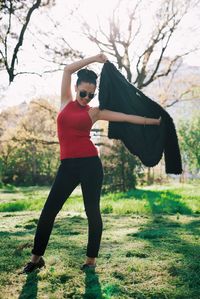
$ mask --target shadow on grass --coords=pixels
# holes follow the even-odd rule
[[[86,271],[85,272],[85,293],[83,294],[83,298],[86,299],[91,298],[95,299],[96,298],[101,299],[106,298],[102,296],[101,286],[100,284],[98,275],[96,274],[94,270],[88,270]]]
[[[157,191],[138,189],[134,189],[127,192],[119,192],[115,194],[110,194],[104,195],[105,200],[109,200],[116,201],[125,199],[134,200],[144,201],[145,205],[147,203],[149,204],[145,208],[148,214],[150,212],[153,214],[173,214],[178,213],[188,215],[192,214],[193,212],[184,201],[181,195],[169,190],[163,190]],[[17,212],[21,211],[32,210],[34,207],[33,201],[29,200],[18,200],[15,202],[5,202],[0,205],[0,212]],[[102,208],[102,213],[110,213],[104,208]],[[112,206],[110,205],[110,211],[112,213]],[[39,204],[38,201],[36,206]]]
[[[59,260],[61,261],[56,262],[55,269],[59,274],[59,269],[66,266],[73,269],[74,275],[79,275],[79,265],[77,268],[77,258],[86,254],[87,230],[87,219],[80,216],[74,216],[60,219],[56,219],[48,246],[47,250],[49,251],[51,258],[55,255],[59,255]],[[7,273],[10,271],[15,272],[17,268],[22,268],[24,263],[24,258],[30,258],[31,250],[33,243],[34,234],[36,229],[37,219],[36,218],[25,221],[27,222],[17,225],[18,231],[8,231],[0,232],[1,241],[0,252],[0,264],[3,265],[1,272]],[[89,270],[85,274],[85,293],[82,298],[103,298],[98,276],[94,271],[94,273]],[[29,298],[33,299],[37,298],[38,286],[38,280],[37,271],[27,275],[26,281],[23,286],[18,299]],[[51,276],[51,270],[55,267],[49,264],[49,273],[46,278],[50,289],[52,287],[54,292],[59,289],[65,281],[65,275],[58,279],[59,275],[54,275],[56,272]],[[83,236],[83,231],[85,235],[85,244],[83,247],[83,242],[80,242],[79,235]],[[74,236],[75,239],[68,241],[68,236]],[[11,256],[15,256],[15,262],[10,258]],[[78,290],[73,294],[78,296]],[[49,274],[51,278],[47,278]]]
[[[163,196],[159,197],[154,197],[152,196],[147,198],[148,201],[152,212],[154,214],[161,213],[165,213],[169,214],[173,213],[188,214],[192,214],[192,210],[183,202],[182,202],[179,200],[181,197],[177,195],[176,196],[172,193],[170,192],[166,192],[164,198]]]
[[[179,293],[172,298],[188,298],[193,299],[199,298],[200,290],[200,246],[198,242],[200,234],[200,220],[191,221],[185,224],[182,224],[177,221],[174,221],[161,216],[154,216],[152,221],[148,222],[145,227],[140,230],[139,232],[126,235],[136,238],[146,239],[152,246],[151,251],[153,255],[157,251],[161,260],[165,260],[167,257],[171,260],[167,270],[171,278],[179,289]],[[192,241],[189,239],[192,238]]]
[[[27,278],[25,284],[24,284],[20,294],[18,298],[19,299],[26,299],[28,298],[35,299],[37,298],[38,286],[38,279],[37,272],[30,273],[32,274],[27,275]]]
[[[138,200],[146,200],[149,204],[150,209],[153,215],[154,214],[173,214],[177,213],[189,215],[193,213],[193,212],[182,200],[182,199],[181,195],[180,195],[168,190],[156,191],[138,189],[134,189],[124,193],[118,193],[113,195],[113,200],[120,200],[123,198],[133,200],[131,199]]]

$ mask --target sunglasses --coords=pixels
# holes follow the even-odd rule
[[[89,91],[89,93],[85,91],[79,91],[79,95],[81,98],[85,98],[88,94],[88,98],[91,99],[93,99],[95,95],[94,93],[90,93]]]

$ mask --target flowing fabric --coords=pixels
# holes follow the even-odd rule
[[[166,173],[177,174],[182,174],[182,165],[180,151],[175,126],[173,120],[167,111],[164,109],[157,103],[145,95],[125,78],[112,62],[107,61],[103,66],[100,77],[99,94],[99,107],[101,110],[105,109],[120,112],[153,118],[163,117],[160,125],[141,125],[124,122],[117,122],[109,121],[108,130],[108,137],[111,139],[120,139],[131,153],[137,156],[145,166],[152,167],[158,164],[164,153],[165,165],[165,169]]]

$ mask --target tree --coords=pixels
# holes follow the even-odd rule
[[[151,2],[139,1],[127,1],[123,1],[119,0],[111,15],[107,20],[107,30],[105,30],[105,20],[98,22],[98,28],[96,29],[90,26],[88,21],[83,21],[83,33],[91,42],[95,43],[100,50],[112,57],[117,64],[118,68],[124,73],[128,80],[140,89],[146,88],[162,78],[166,77],[173,76],[182,63],[183,57],[198,49],[199,45],[197,44],[188,49],[177,54],[172,57],[168,57],[166,53],[173,38],[178,30],[182,20],[187,13],[193,8],[199,7],[200,1],[196,1],[162,0],[157,2],[159,5],[153,16],[154,20],[149,27],[153,29],[145,36],[142,30],[146,19],[143,18],[140,22],[140,11],[151,8]],[[161,103],[164,107],[171,106],[181,99],[183,94],[187,92],[193,84],[180,92],[180,94],[174,94],[175,98],[170,98],[166,96],[165,99],[161,98]],[[151,182],[150,168],[148,168],[148,177]],[[121,15],[127,16],[122,21]],[[195,30],[190,32],[194,34]],[[172,79],[169,83],[173,83]]]
[[[184,16],[191,8],[199,5],[200,1],[185,1],[167,0],[158,2],[160,5],[155,14],[155,23],[151,33],[145,39],[142,35],[142,26],[139,19],[140,9],[144,9],[142,1],[137,1],[134,6],[132,1],[119,1],[113,12],[112,16],[108,20],[108,33],[103,30],[102,25],[99,20],[99,27],[95,31],[85,20],[83,23],[84,34],[88,39],[96,44],[100,50],[112,56],[116,61],[119,69],[125,72],[127,79],[141,89],[149,85],[157,79],[168,75],[171,71],[176,69],[181,61],[181,57],[186,55],[198,49],[195,47],[178,55],[170,59],[163,66],[162,62],[164,58],[171,40],[177,30],[180,23]],[[120,15],[122,15],[122,9],[126,16],[127,22],[125,22],[126,28],[122,28]],[[143,45],[143,50],[140,45],[143,39],[147,40]],[[134,78],[133,66],[136,67],[136,74]],[[148,2],[148,9],[150,4]]]
[[[180,121],[179,126],[180,143],[180,147],[182,151],[182,154],[184,163],[188,165],[190,171],[195,174],[199,173],[200,169],[200,129],[199,131],[200,125],[200,115],[196,114],[189,120]]]
[[[56,131],[56,118],[58,113],[57,108],[46,100],[41,98],[33,100],[28,104],[24,103],[18,106],[9,108],[0,113],[0,182],[25,185],[46,184],[50,184],[54,177],[59,161],[59,144]],[[99,139],[97,136],[100,130],[94,127],[92,130],[92,135],[96,135],[96,143]]]
[[[104,144],[101,150],[101,155],[103,163],[104,175],[104,182],[102,190],[104,192],[115,192],[120,191],[124,192],[135,188],[137,178],[140,174],[141,168],[141,164],[139,160],[131,154],[128,151],[123,144],[119,140],[115,140],[112,144]]]
[[[0,115],[0,172],[0,176],[3,183],[10,183],[18,185],[50,184],[54,177],[59,161],[59,147],[56,135],[56,123],[55,118],[57,113],[55,108],[43,99],[38,99],[33,101],[28,105],[10,108],[9,111],[3,111]]]
[[[31,19],[34,13],[39,10],[43,13],[47,13],[48,9],[53,7],[55,4],[55,0],[33,0],[29,1],[3,0],[0,7],[0,22],[3,24],[0,29],[0,39],[1,43],[0,48],[0,71],[6,70],[9,80],[9,84],[14,81],[15,77],[22,74],[35,74],[40,76],[44,73],[56,71],[60,69],[52,70],[52,62],[58,65],[62,65],[65,63],[61,63],[61,59],[68,57],[80,57],[81,55],[79,52],[72,49],[66,39],[55,36],[54,30],[51,32],[47,32],[46,28],[41,29],[37,29],[37,34],[34,33],[34,30],[31,26]],[[22,65],[23,53],[23,46],[29,32],[34,39],[32,50],[35,46],[35,42],[42,44],[42,49],[41,59],[48,60],[48,64],[50,65],[49,69],[41,73],[32,70],[28,70],[26,65]],[[55,43],[52,45],[49,41],[53,34]],[[51,19],[54,29],[57,29],[57,24]],[[61,39],[62,44],[58,45]]]
[[[6,67],[5,68],[9,76],[9,81],[10,83],[15,79],[13,78],[19,74],[19,72],[15,72],[16,70],[16,65],[18,62],[18,54],[21,47],[23,45],[25,33],[30,22],[33,12],[37,9],[42,5],[45,6],[51,1],[45,1],[45,3],[41,3],[41,0],[31,1],[28,4],[27,1],[3,0],[1,3],[0,11],[1,15],[0,19],[3,24],[3,28],[2,28],[0,33],[0,37],[2,44],[0,51],[1,58],[0,62],[2,67]],[[15,44],[11,56],[10,55],[10,50],[12,42],[16,43]],[[17,33],[16,27],[21,26],[21,28]],[[23,24],[21,24],[21,20],[23,20]]]

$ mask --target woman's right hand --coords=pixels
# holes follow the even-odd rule
[[[96,55],[95,59],[96,57],[96,62],[103,63],[105,63],[108,59],[106,55],[102,53],[101,53],[97,55]]]

